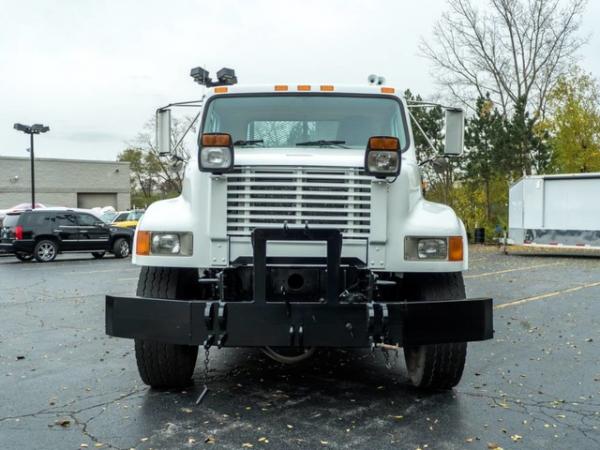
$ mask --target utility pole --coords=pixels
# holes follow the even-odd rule
[[[34,158],[34,136],[32,132],[30,135],[30,155],[31,177],[31,201],[32,209],[35,209],[35,181]]]

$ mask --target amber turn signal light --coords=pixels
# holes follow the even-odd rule
[[[136,241],[136,254],[139,255],[146,256],[150,254],[151,244],[151,233],[148,231],[138,231]]]
[[[462,261],[464,256],[463,253],[463,240],[461,236],[450,236],[448,240],[449,245],[448,254],[448,261]]]
[[[203,133],[201,139],[201,147],[232,147],[232,139],[230,134],[224,133]]]
[[[398,151],[400,147],[399,139],[396,137],[379,136],[369,137],[368,146],[368,150],[379,150]]]

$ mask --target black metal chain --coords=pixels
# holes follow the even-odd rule
[[[205,351],[204,368],[204,386],[202,391],[200,395],[196,401],[196,406],[202,402],[208,391],[209,369],[210,344],[204,346]]]
[[[392,363],[391,365],[389,354],[387,349],[381,348],[382,353],[383,355],[385,367],[389,370],[392,368]]]
[[[208,383],[209,373],[209,363],[210,349],[207,345],[205,348],[204,370],[204,381],[206,387]]]

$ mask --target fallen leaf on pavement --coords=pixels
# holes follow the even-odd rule
[[[71,422],[69,419],[65,418],[61,418],[57,420],[56,419],[55,424],[59,425],[63,427],[67,427],[70,426]]]

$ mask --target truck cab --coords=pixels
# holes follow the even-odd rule
[[[132,262],[143,267],[136,297],[106,296],[107,334],[134,339],[138,366],[143,381],[154,387],[179,386],[190,383],[199,346],[261,347],[273,359],[286,363],[306,359],[318,348],[379,348],[383,350],[403,348],[411,383],[422,388],[451,388],[459,382],[465,362],[467,342],[492,338],[492,299],[466,299],[462,274],[468,267],[468,247],[464,224],[450,207],[424,200],[408,105],[393,87],[377,85],[349,86],[317,84],[237,85],[225,77],[222,83],[202,79],[207,89],[201,107],[197,150],[187,165],[181,196],[151,204],[137,227]],[[462,149],[462,110],[447,110],[446,152],[456,154]],[[157,141],[168,146],[170,107],[157,111]]]

